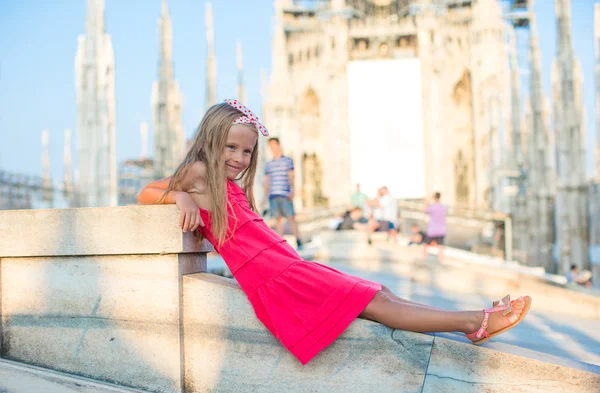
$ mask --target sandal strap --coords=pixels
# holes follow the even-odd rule
[[[486,330],[488,326],[488,322],[490,314],[490,310],[486,309],[485,311],[484,309],[484,318],[481,325],[480,329],[476,332],[475,337],[480,338],[487,334],[488,336],[489,334]]]
[[[488,337],[490,334],[486,331],[489,323],[489,317],[491,313],[496,312],[502,311],[502,315],[509,319],[510,323],[510,315],[512,314],[514,315],[510,304],[506,305],[498,305],[492,308],[484,309],[484,318],[481,325],[480,329],[475,333],[467,334],[467,337],[471,339],[474,338],[480,339],[483,337]]]
[[[504,311],[502,313],[503,316],[508,317],[513,313],[512,307],[509,304]]]

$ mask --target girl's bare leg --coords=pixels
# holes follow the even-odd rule
[[[384,286],[382,286],[382,292],[383,292],[393,300],[402,303],[404,303],[419,307],[425,308],[433,310],[446,311],[432,306],[431,306],[418,303],[405,299],[401,298],[393,293],[391,290]]]
[[[418,305],[396,301],[383,291],[379,291],[361,314],[360,317],[382,323],[388,327],[417,332],[454,332],[473,333],[479,329],[484,317],[484,311],[447,311],[425,308]],[[506,318],[502,317],[501,312],[495,312],[490,315],[488,325],[488,332],[495,332],[511,324]],[[519,316],[524,307],[525,303],[522,299],[513,302],[512,307],[514,313]]]

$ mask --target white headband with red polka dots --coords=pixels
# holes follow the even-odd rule
[[[265,126],[261,124],[258,117],[253,114],[249,109],[238,101],[234,99],[225,99],[224,102],[245,114],[237,119],[231,124],[253,124],[260,131],[263,136],[269,136],[268,131]]]

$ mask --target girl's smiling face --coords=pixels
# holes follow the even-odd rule
[[[229,131],[225,148],[223,155],[227,177],[229,180],[233,180],[244,170],[250,165],[252,153],[257,143],[258,134],[257,131],[250,127],[243,124],[233,124]]]

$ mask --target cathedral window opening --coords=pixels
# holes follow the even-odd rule
[[[468,173],[469,169],[467,164],[464,159],[462,150],[459,150],[456,155],[454,161],[455,185],[455,190],[456,200],[458,205],[466,205],[468,202],[469,189],[468,180]]]
[[[331,39],[331,47],[332,51],[335,50],[336,46],[335,40],[333,39]]]
[[[488,206],[490,206],[492,203],[493,189],[490,187],[488,187],[484,192],[484,203]]]
[[[366,16],[374,16],[375,12],[375,7],[373,4],[367,3],[364,7]]]
[[[375,16],[378,18],[383,19],[389,14],[388,11],[387,7],[383,6],[376,6],[374,10],[375,12]]]
[[[354,40],[355,48],[356,48],[360,51],[365,51],[369,49],[369,43],[367,39],[356,39]]]
[[[294,61],[293,54],[288,54],[288,63],[291,67],[293,65]]]
[[[301,165],[302,181],[299,187],[302,191],[303,207],[309,209],[318,206],[327,206],[328,201],[324,194],[322,187],[323,177],[323,168],[319,158],[310,146],[322,139],[321,132],[320,100],[315,91],[310,87],[302,97],[299,103],[300,129],[304,138],[303,140],[309,144],[300,148],[306,152],[302,155]]]
[[[387,44],[386,43],[382,43],[380,46],[379,50],[379,54],[382,56],[388,56],[389,52],[389,49]]]

